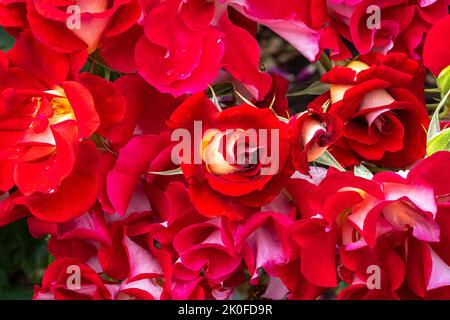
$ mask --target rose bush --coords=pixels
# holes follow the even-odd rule
[[[41,283],[35,286],[33,299],[117,300],[264,299],[450,299],[450,162],[448,57],[444,42],[448,25],[448,1],[401,0],[397,1],[338,0],[319,1],[193,0],[132,0],[96,1],[0,0],[0,26],[10,34],[13,47],[1,43],[0,64],[0,226],[5,227],[22,219],[32,237],[40,240],[49,255]],[[378,28],[372,28],[378,13],[381,20]]]

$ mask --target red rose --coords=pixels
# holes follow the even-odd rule
[[[47,269],[44,275],[42,283],[42,287],[36,286],[33,299],[38,300],[107,300],[111,299],[111,294],[105,285],[104,281],[96,271],[89,266],[76,259],[70,258],[62,258],[54,261]],[[75,279],[79,276],[79,280]]]
[[[265,95],[264,99],[260,100],[254,99],[253,102],[257,107],[262,108],[270,108],[278,115],[287,118],[291,117],[291,112],[288,105],[288,100],[287,95],[289,88],[289,83],[283,76],[276,74],[271,74],[272,81],[272,85],[269,92]]]
[[[290,145],[288,129],[287,125],[279,120],[270,109],[260,109],[246,105],[232,107],[220,112],[212,102],[202,92],[187,99],[172,115],[169,121],[170,128],[181,129],[181,133],[186,133],[193,137],[187,146],[193,150],[182,150],[181,161],[183,172],[190,185],[190,193],[191,199],[199,212],[209,217],[226,216],[232,219],[241,219],[248,213],[255,211],[258,207],[271,201],[280,191],[284,180],[292,174],[292,170],[289,159],[289,151]],[[185,154],[190,151],[191,155]],[[178,149],[176,156],[180,153]]]
[[[380,54],[373,54],[360,57],[359,61],[352,62],[346,67],[337,66],[323,76],[322,81],[330,85],[330,92],[326,93],[315,100],[309,108],[320,111],[329,98],[331,103],[326,113],[338,116],[344,124],[342,137],[329,149],[343,165],[353,165],[363,159],[385,167],[406,167],[425,155],[426,135],[429,119],[424,103],[423,94],[423,86],[425,71],[424,67],[414,60],[408,58],[402,54],[392,53],[385,56]]]
[[[21,31],[25,29],[27,25],[26,15],[27,11],[26,8],[26,4],[27,0],[11,0],[13,1],[5,0],[0,0],[0,24],[8,31],[13,34],[17,34]]]
[[[237,252],[241,253],[248,267],[252,283],[258,283],[259,279],[258,269],[263,268],[265,272],[276,277],[276,267],[288,264],[290,257],[290,250],[289,243],[286,232],[289,225],[292,224],[292,220],[289,216],[282,213],[266,212],[260,212],[252,215],[238,226],[234,238]]]
[[[211,283],[218,284],[229,278],[232,273],[240,266],[242,258],[233,251],[233,240],[230,236],[231,231],[228,226],[226,221],[216,218],[204,222],[191,225],[178,232],[173,241],[173,246],[179,255],[179,259],[174,266],[174,275],[179,278],[187,281],[195,279],[203,269],[204,275]]]
[[[83,54],[68,56],[56,53],[38,42],[27,31],[18,40],[13,49],[8,52],[5,63],[0,70],[1,75],[0,88],[2,92],[0,114],[0,131],[5,138],[0,145],[0,166],[5,174],[0,177],[0,189],[7,192],[15,185],[23,197],[16,198],[16,203],[26,205],[33,214],[44,220],[63,221],[82,214],[95,202],[98,185],[96,166],[98,154],[93,141],[82,141],[88,139],[95,133],[100,133],[107,137],[111,128],[123,119],[125,111],[125,102],[119,90],[112,84],[95,75],[81,74],[77,82],[72,75],[72,71],[77,70],[84,63]],[[75,205],[69,202],[78,196],[80,197]]]
[[[167,92],[177,96],[184,93],[195,93],[205,89],[208,85],[213,83],[218,75],[219,69],[223,66],[234,78],[243,83],[254,96],[260,98],[270,89],[270,78],[267,74],[259,72],[259,58],[260,54],[257,42],[246,30],[234,24],[230,19],[225,10],[217,10],[214,2],[191,0],[192,1],[171,0],[160,2],[145,18],[144,34],[139,40],[136,47],[136,63],[138,72],[143,78],[162,92]],[[239,53],[233,49],[233,44],[245,38],[245,44],[241,49]]]
[[[64,258],[68,257],[78,259],[83,262],[86,262],[97,255],[99,247],[103,244],[111,244],[111,240],[104,213],[100,209],[98,204],[81,216],[63,223],[53,223],[41,220],[33,216],[27,219],[28,227],[30,232],[33,237],[38,238],[48,235],[52,235],[48,241],[48,249],[54,258]]]
[[[309,163],[315,160],[323,154],[327,149],[331,145],[340,137],[342,129],[342,122],[339,117],[329,113],[320,113],[310,110],[296,115],[290,119],[289,123],[293,129],[291,148],[291,155],[293,164],[296,169],[303,174],[308,174],[309,170]]]
[[[329,172],[317,187],[302,179],[292,179],[287,183],[286,188],[299,209],[302,218],[289,226],[288,235],[293,241],[293,250],[299,251],[301,258],[301,270],[304,277],[313,284],[326,287],[335,287],[337,276],[353,286],[341,294],[341,298],[369,297],[376,298],[386,297],[397,298],[405,294],[403,287],[406,283],[412,296],[425,297],[435,290],[442,289],[449,285],[448,276],[450,267],[447,247],[450,240],[448,232],[449,223],[448,214],[448,175],[444,169],[450,161],[450,152],[439,152],[417,163],[406,176],[391,172],[382,172],[377,174],[370,180],[355,176],[349,172]],[[368,267],[380,266],[380,288],[364,288],[360,285],[365,284],[371,274]]]
[[[448,7],[450,1],[446,0],[423,1],[419,0],[400,0],[396,1],[374,0],[328,0],[329,10],[333,26],[341,35],[352,43],[361,54],[366,54],[372,50],[385,53],[389,51],[403,52],[416,59],[420,59],[424,36],[433,24],[448,14]]]
[[[228,72],[233,78],[243,84],[253,97],[260,99],[270,90],[270,77],[259,70],[260,50],[254,35],[256,22],[266,26],[288,41],[309,59],[313,60],[320,55],[319,38],[325,23],[326,11],[323,5],[320,16],[313,19],[303,13],[303,5],[289,0],[284,0],[276,4],[276,10],[272,9],[273,4],[250,0],[243,1],[231,0],[224,1],[182,0],[157,1],[145,7],[143,19],[125,33],[107,40],[101,54],[109,64],[120,71],[129,72],[136,70],[149,83],[160,91],[177,96],[186,93],[195,93],[205,89],[216,80],[221,68]],[[322,42],[329,43],[329,46],[335,48],[337,33],[327,31]]]
[[[73,52],[86,49],[90,54],[101,46],[105,36],[115,36],[125,31],[135,24],[141,13],[141,9],[137,0],[116,0],[112,1],[104,0],[86,0],[57,2],[45,0],[14,0],[0,6],[0,24],[5,25],[10,28],[27,30],[31,29],[36,38],[49,47],[60,52]]]

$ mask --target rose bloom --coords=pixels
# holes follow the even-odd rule
[[[184,174],[190,186],[190,197],[195,206],[200,213],[209,217],[226,216],[232,219],[241,219],[247,214],[255,211],[258,207],[271,201],[280,191],[283,183],[293,172],[289,159],[290,149],[290,138],[287,124],[280,121],[270,109],[259,109],[245,104],[229,108],[220,112],[204,93],[198,93],[185,101],[170,117],[169,126],[174,129],[185,129],[193,139],[188,145],[188,149],[193,148],[190,156],[183,150],[174,153],[182,157],[181,166]],[[194,125],[195,120],[201,122],[202,127],[200,132]],[[255,139],[251,138],[251,132],[255,133]]]
[[[368,197],[357,207],[353,208],[349,218],[361,233],[362,239],[367,240],[368,246],[340,248],[344,267],[341,271],[354,282],[341,294],[342,298],[353,299],[360,297],[374,298],[383,293],[395,299],[449,299],[450,290],[450,257],[448,249],[450,239],[448,229],[450,223],[448,201],[449,187],[447,169],[450,159],[450,152],[439,152],[416,163],[404,178],[393,172],[378,173],[373,179],[382,186],[384,194],[384,200]],[[379,261],[386,275],[381,290],[370,290],[361,286],[366,278],[364,272],[367,267]],[[390,271],[389,265],[398,266]]]
[[[372,50],[385,53],[389,51],[403,52],[416,59],[420,59],[423,42],[426,34],[434,23],[448,15],[449,0],[433,0],[429,1],[417,0],[401,0],[397,1],[373,0],[328,0],[328,7],[332,25],[335,30],[354,45],[360,54],[366,54]],[[379,8],[379,22],[374,19]]]
[[[100,47],[105,36],[113,36],[124,32],[134,24],[141,14],[141,9],[137,0],[116,0],[110,1],[104,0],[53,1],[43,0],[1,0],[0,5],[0,24],[15,32],[30,29],[36,38],[46,45],[60,52],[73,52],[86,49],[90,54]],[[77,10],[73,10],[73,4],[79,7],[79,26],[75,22]],[[73,23],[74,28],[68,28]]]
[[[288,235],[293,241],[293,248],[298,247],[302,262],[301,272],[308,281],[321,287],[336,287],[338,277],[351,285],[341,295],[341,299],[376,299],[425,298],[432,296],[438,290],[447,290],[441,297],[447,297],[450,281],[450,256],[448,250],[449,237],[448,228],[450,222],[448,202],[449,187],[447,169],[450,159],[450,152],[440,152],[417,162],[409,172],[401,175],[393,172],[383,172],[376,174],[371,180],[356,176],[350,172],[340,172],[329,170],[326,176],[317,186],[303,179],[291,179],[286,185],[287,191],[295,202],[302,217],[289,226]],[[381,288],[368,288],[367,281],[370,275],[367,271],[370,265],[379,266],[381,271]]]
[[[357,164],[361,160],[369,161],[381,166],[392,167],[406,167],[425,155],[426,133],[429,123],[429,119],[424,102],[423,87],[425,71],[424,67],[416,61],[401,53],[392,53],[385,55],[373,53],[359,58],[359,61],[353,61],[345,67],[337,66],[322,77],[322,82],[330,84],[330,91],[317,98],[309,107],[319,112],[325,107],[328,113],[338,116],[344,124],[342,136],[330,149],[333,155],[342,163],[347,166]]]
[[[292,128],[291,157],[295,168],[303,174],[308,174],[309,170],[309,163],[320,157],[330,146],[334,144],[340,136],[342,131],[342,122],[340,118],[333,114],[321,112],[317,112],[313,109],[296,115],[290,119],[289,123]]]
[[[123,119],[125,111],[125,101],[118,89],[112,84],[99,77],[85,73],[80,75],[78,81],[73,78],[70,70],[79,68],[84,62],[83,55],[66,56],[52,51],[34,39],[30,33],[26,32],[20,37],[12,50],[1,56],[0,83],[2,94],[0,101],[0,131],[3,137],[0,146],[0,169],[3,174],[0,178],[0,190],[8,191],[15,185],[18,191],[13,193],[15,203],[27,206],[32,214],[45,220],[56,221],[64,221],[81,214],[89,208],[95,200],[98,187],[96,168],[98,154],[95,144],[91,141],[85,141],[95,133],[101,132],[107,136],[108,129]],[[105,96],[106,91],[110,96]]]
[[[107,288],[101,276],[96,273],[96,271],[89,266],[74,258],[62,258],[54,261],[47,269],[44,275],[42,283],[42,287],[37,286],[35,287],[33,299],[38,300],[107,300],[111,299],[111,294]],[[72,278],[76,271],[81,277],[79,285]]]
[[[255,37],[257,23],[266,26],[297,48],[306,58],[312,61],[319,57],[324,48],[332,48],[334,53],[346,50],[336,31],[328,27],[326,5],[323,1],[319,5],[320,9],[308,2],[299,2],[284,0],[276,2],[248,0],[244,1],[228,0],[205,1],[201,0],[168,0],[149,2],[143,9],[143,18],[132,28],[120,35],[108,38],[102,50],[102,56],[111,66],[123,72],[137,71],[145,80],[160,91],[177,96],[186,93],[195,93],[205,89],[219,77],[230,76],[244,86],[253,97],[260,99],[266,95],[271,85],[271,77],[260,70],[260,49]]]

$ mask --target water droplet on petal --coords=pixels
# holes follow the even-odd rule
[[[182,80],[186,79],[192,75],[192,73],[190,72],[186,73],[184,73],[180,75],[180,79]]]

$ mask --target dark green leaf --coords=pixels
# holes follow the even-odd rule
[[[1,27],[0,28],[0,50],[5,52],[12,48],[15,42],[15,39],[10,35]]]
[[[329,85],[321,82],[320,81],[316,81],[308,87],[302,90],[288,94],[288,96],[292,96],[313,95],[320,95],[328,91],[329,91]]]

